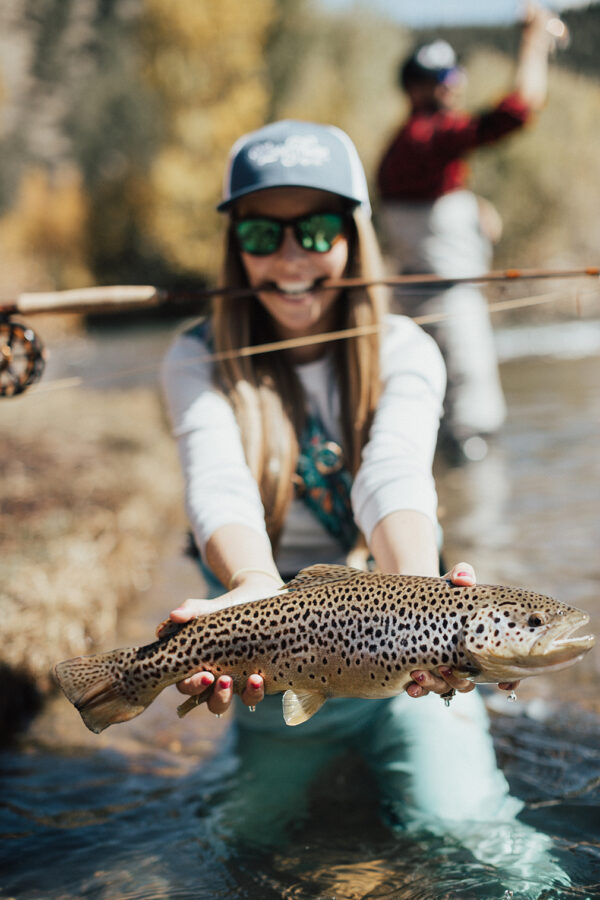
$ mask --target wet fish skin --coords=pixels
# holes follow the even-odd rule
[[[56,679],[69,700],[77,707],[88,729],[98,733],[109,725],[138,716],[164,688],[200,670],[232,675],[234,692],[242,693],[250,673],[263,675],[266,694],[283,693],[283,712],[287,724],[296,725],[310,718],[329,697],[387,698],[402,692],[411,681],[410,671],[446,666],[478,683],[509,681],[564,668],[579,660],[594,644],[593,636],[570,637],[575,630],[589,621],[588,614],[543,595],[509,587],[482,585],[461,588],[444,579],[369,573],[343,566],[317,565],[303,570],[275,596],[210,613],[173,628],[171,633],[148,645],[63,661],[55,667]],[[191,698],[180,707],[181,714],[209,698],[210,689],[198,698]]]

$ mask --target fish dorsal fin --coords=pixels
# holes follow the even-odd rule
[[[283,715],[287,726],[294,726],[303,723],[312,717],[321,707],[325,702],[326,698],[320,694],[312,692],[287,690],[282,697]]]
[[[361,570],[342,565],[328,564],[316,564],[309,567],[304,568],[289,582],[284,586],[288,590],[292,590],[303,587],[311,587],[343,581],[347,580],[359,573],[366,574]]]
[[[158,639],[165,639],[174,636],[181,630],[183,623],[177,623],[170,619],[165,619],[156,627],[155,634]]]

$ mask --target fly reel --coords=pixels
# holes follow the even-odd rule
[[[29,326],[13,320],[9,317],[0,318],[0,397],[11,397],[22,393],[41,378],[45,364],[45,355],[43,346],[38,336]]]

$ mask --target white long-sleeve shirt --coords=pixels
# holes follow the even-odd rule
[[[436,343],[408,318],[389,314],[381,340],[381,371],[383,390],[351,493],[354,518],[368,541],[377,523],[392,512],[408,509],[420,511],[436,523],[437,498],[431,469],[445,387],[445,369]],[[184,333],[177,338],[166,355],[162,369],[163,387],[184,474],[187,512],[201,554],[210,536],[222,525],[239,523],[266,535],[264,512],[258,488],[246,462],[240,431],[228,400],[212,383],[213,369],[206,344],[196,334]],[[343,562],[343,552],[339,543],[314,516],[300,498],[292,502],[282,534],[276,561],[280,571],[288,575],[307,565],[322,562]],[[308,412],[318,415],[331,438],[341,443],[340,399],[330,355],[295,368],[305,393]]]

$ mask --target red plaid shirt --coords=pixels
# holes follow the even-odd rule
[[[415,112],[396,135],[382,159],[378,173],[378,185],[381,198],[385,201],[430,201],[449,192],[466,186],[468,168],[463,157],[479,146],[492,143],[524,125],[531,111],[516,92],[505,97],[493,110],[474,115],[463,112],[436,110]]]

